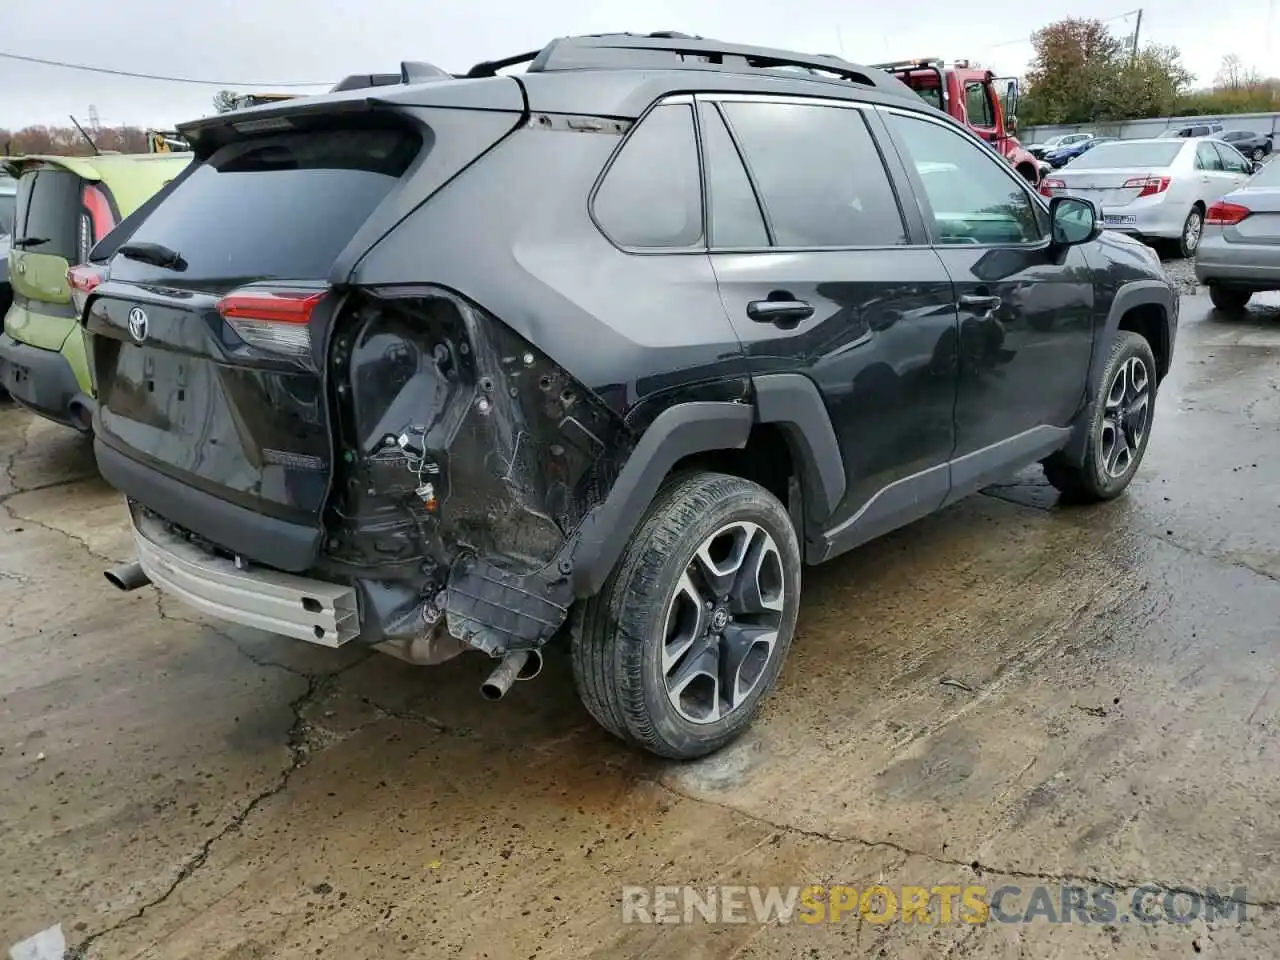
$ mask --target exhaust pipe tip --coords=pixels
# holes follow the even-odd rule
[[[151,582],[139,563],[135,561],[105,570],[104,575],[108,582],[122,591],[130,591],[146,585]]]
[[[492,702],[503,698],[517,679],[524,680],[532,679],[540,674],[544,658],[539,650],[523,650],[508,653],[482,684],[480,690],[482,696]]]

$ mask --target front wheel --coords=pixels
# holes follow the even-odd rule
[[[1082,464],[1068,463],[1059,453],[1052,456],[1043,463],[1046,479],[1062,493],[1080,501],[1101,501],[1116,498],[1127,488],[1144,456],[1151,430],[1156,392],[1156,366],[1153,353],[1146,339],[1134,332],[1118,331],[1102,376],[1101,384],[1088,409],[1088,439]]]
[[[689,760],[722,748],[746,729],[777,678],[794,632],[800,592],[800,553],[794,527],[783,505],[763,487],[738,477],[699,472],[673,479],[660,493],[599,595],[577,605],[572,630],[572,661],[577,690],[589,712],[610,733],[665,757]]]

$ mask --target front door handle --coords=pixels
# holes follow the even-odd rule
[[[1001,297],[994,295],[965,294],[959,297],[959,306],[986,311],[993,311],[999,308],[1002,303]]]
[[[786,300],[777,294],[771,294],[769,299],[752,301],[747,304],[747,315],[751,320],[761,323],[771,323],[783,328],[793,327],[814,314],[814,307],[807,302],[795,299],[788,294]]]

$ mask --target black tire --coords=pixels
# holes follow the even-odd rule
[[[1251,159],[1256,162],[1261,160],[1266,155],[1262,147],[1255,147],[1250,155]]]
[[[1204,211],[1197,205],[1192,208],[1184,222],[1181,234],[1176,242],[1177,249],[1181,257],[1186,258],[1193,257],[1198,247],[1203,231]]]
[[[1226,313],[1239,313],[1244,310],[1251,298],[1251,292],[1222,286],[1218,284],[1209,284],[1209,296],[1214,308]]]
[[[575,606],[571,635],[571,657],[577,690],[588,711],[605,729],[624,740],[667,758],[690,759],[713,753],[740,735],[753,720],[765,695],[773,688],[793,635],[799,605],[801,556],[794,528],[785,507],[763,487],[738,477],[713,473],[693,473],[674,477],[659,493],[599,595]],[[668,612],[675,609],[677,590],[704,540],[734,521],[759,525],[777,548],[777,581],[782,591],[775,642],[742,701],[719,718],[698,724],[684,716],[669,698],[662,658],[668,642]],[[712,684],[718,698],[723,686]]]
[[[1042,462],[1046,479],[1067,497],[1077,502],[1097,502],[1114,499],[1126,489],[1140,465],[1151,434],[1157,389],[1157,370],[1153,353],[1146,339],[1131,331],[1118,331],[1101,378],[1100,387],[1087,409],[1088,439],[1083,464],[1075,465],[1067,462],[1059,452]],[[1104,423],[1108,398],[1115,386],[1118,372],[1135,359],[1144,365],[1148,377],[1146,415],[1142,433],[1125,469],[1118,475],[1113,475],[1106,462],[1107,448],[1104,439]]]

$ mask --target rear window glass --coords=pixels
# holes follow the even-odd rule
[[[1091,168],[1165,167],[1172,163],[1184,146],[1182,142],[1118,141],[1100,144],[1073,160],[1071,166],[1072,170]]]
[[[419,149],[420,139],[408,131],[367,129],[295,133],[237,142],[221,148],[166,197],[128,239],[133,242],[161,244],[178,252],[189,265],[180,273],[117,256],[112,263],[112,276],[127,280],[161,279],[189,282],[211,279],[321,279],[327,276],[334,260],[411,164]]]
[[[18,211],[21,220],[15,224],[15,246],[27,252],[57,256],[72,262],[77,260],[77,232],[80,209],[80,177],[65,170],[44,169],[25,173],[19,182],[19,196]]]

